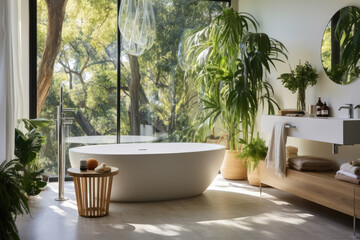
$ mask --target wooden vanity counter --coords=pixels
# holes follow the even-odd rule
[[[355,184],[339,181],[335,179],[335,172],[316,172],[300,171],[288,168],[286,174],[286,178],[281,178],[275,175],[274,170],[275,169],[267,168],[265,162],[261,160],[260,165],[261,183],[268,185],[283,191],[288,192],[300,197],[344,213],[359,218],[360,214],[360,186]]]

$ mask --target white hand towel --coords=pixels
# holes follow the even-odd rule
[[[338,174],[340,174],[356,179],[360,179],[360,177],[354,174],[340,169],[340,170],[337,171]]]
[[[285,128],[286,123],[282,122],[276,122],[274,125],[271,136],[267,155],[265,160],[268,168],[275,168],[275,174],[283,178],[285,177],[286,167],[286,145],[287,137],[286,133]]]
[[[360,166],[354,166],[349,163],[343,163],[342,165],[341,163],[340,169],[345,171],[356,175],[360,175]]]

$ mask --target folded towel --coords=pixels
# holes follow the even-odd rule
[[[356,179],[360,179],[360,176],[358,176],[354,174],[348,172],[340,169],[340,170],[337,171],[337,173],[348,176],[349,177]]]
[[[101,173],[109,172],[111,169],[111,167],[107,167],[105,163],[101,163],[101,165],[95,168],[95,171]]]
[[[286,157],[287,155],[287,158],[295,157],[299,155],[296,153],[287,153]]]
[[[336,173],[335,178],[337,180],[348,182],[356,184],[360,185],[358,184],[360,184],[360,180],[358,179],[353,178],[342,174],[340,173]]]
[[[343,163],[342,165],[341,163],[340,170],[344,170],[345,171],[356,175],[360,175],[360,166],[354,166],[349,163]]]
[[[353,160],[355,161],[350,161],[350,164],[353,166],[360,166],[360,160]]]
[[[265,160],[268,168],[275,168],[275,174],[281,177],[285,177],[286,167],[286,147],[285,149],[287,138],[285,128],[286,123],[284,122],[276,122],[274,125],[271,136],[268,150],[267,155]]]
[[[298,156],[297,153],[289,153],[291,154],[287,153],[286,156],[287,163],[289,159],[293,157],[297,157]]]

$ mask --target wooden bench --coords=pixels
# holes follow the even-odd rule
[[[261,183],[271,186],[280,190],[288,192],[300,197],[341,212],[354,217],[354,224],[357,217],[360,218],[360,186],[350,183],[339,181],[335,179],[335,173],[330,172],[309,172],[293,170],[288,168],[287,173],[285,178],[281,178],[275,175],[274,170],[275,169],[267,168],[265,162],[261,160],[260,165]]]

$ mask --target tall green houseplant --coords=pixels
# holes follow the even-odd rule
[[[269,37],[264,33],[256,32],[259,25],[256,19],[248,13],[239,13],[231,8],[227,8],[206,27],[195,31],[188,37],[186,42],[188,51],[188,57],[193,57],[192,70],[198,72],[197,84],[200,90],[201,103],[207,113],[204,120],[208,120],[210,127],[214,126],[215,122],[220,119],[227,136],[227,147],[233,151],[239,148],[238,136],[242,133],[242,142],[247,143],[253,139],[255,120],[260,104],[267,103],[269,113],[273,113],[277,105],[272,97],[273,89],[270,84],[264,81],[264,74],[270,71],[275,61],[282,61],[282,57],[286,57],[286,48],[278,41]]]

